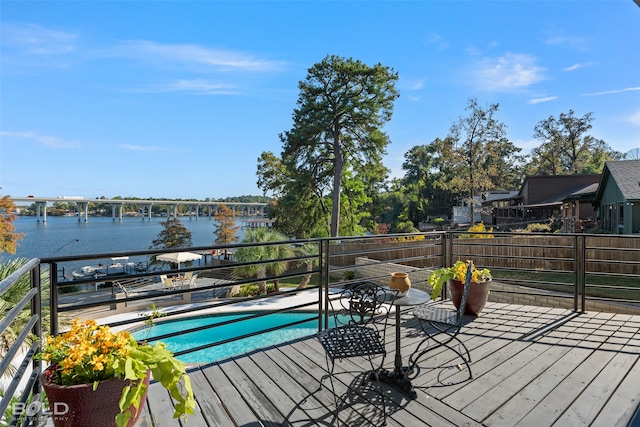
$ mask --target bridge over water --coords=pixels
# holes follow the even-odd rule
[[[133,200],[123,199],[116,199],[68,197],[37,197],[15,198],[10,199],[16,204],[27,203],[36,205],[36,220],[46,222],[47,218],[47,204],[56,202],[75,203],[78,209],[78,221],[88,221],[89,203],[111,205],[112,219],[122,221],[124,205],[131,204],[140,205],[140,212],[143,220],[147,219],[151,222],[153,205],[165,205],[167,209],[167,216],[177,218],[178,205],[186,205],[191,218],[199,219],[201,208],[206,209],[206,216],[210,218],[218,212],[221,205],[225,205],[231,209],[234,216],[263,216],[267,203],[218,202],[190,201],[160,200],[140,199]]]

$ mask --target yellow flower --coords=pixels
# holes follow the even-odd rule
[[[108,360],[104,355],[93,355],[91,361],[94,367],[94,371],[100,371],[104,370],[104,363],[109,361]]]

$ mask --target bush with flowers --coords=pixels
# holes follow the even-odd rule
[[[482,221],[480,223],[470,226],[467,231],[471,233],[467,234],[462,234],[458,235],[458,238],[478,238],[482,239],[487,238],[494,238],[494,234],[488,234],[493,232],[493,227],[487,228]],[[483,234],[477,234],[481,232]]]
[[[457,260],[451,267],[442,267],[432,272],[429,276],[427,280],[432,287],[431,299],[435,300],[440,296],[443,284],[449,280],[455,280],[463,282],[466,280],[466,276],[470,261]],[[481,283],[491,279],[492,277],[489,269],[477,269],[474,264],[472,268],[472,283]]]
[[[119,427],[127,425],[131,416],[129,409],[132,404],[138,411],[146,389],[144,381],[150,371],[153,378],[160,383],[168,390],[175,401],[174,418],[185,417],[194,413],[195,401],[190,381],[184,363],[176,359],[165,343],[159,342],[153,345],[147,344],[140,344],[126,331],[114,332],[107,326],[99,326],[94,320],[80,321],[75,319],[69,331],[48,339],[37,357],[51,364],[45,371],[45,378],[51,383],[64,386],[93,383],[94,392],[101,381],[117,378],[132,381],[130,386],[125,387],[119,402],[120,411],[115,420]]]

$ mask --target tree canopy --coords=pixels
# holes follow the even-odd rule
[[[269,190],[281,195],[276,208],[285,215],[275,215],[278,221],[293,221],[292,216],[297,216],[303,223],[277,224],[279,228],[300,236],[310,229],[318,231],[326,227],[323,223],[329,212],[328,231],[331,236],[336,236],[342,231],[340,223],[342,217],[349,223],[343,232],[351,233],[360,231],[357,225],[361,220],[363,204],[369,202],[376,189],[376,183],[385,181],[388,171],[381,162],[390,138],[380,129],[391,118],[394,101],[399,95],[395,87],[398,77],[395,71],[380,64],[369,66],[359,61],[335,56],[328,56],[309,69],[305,80],[299,83],[299,97],[293,115],[293,128],[279,135],[284,149],[279,163],[272,155],[265,153],[260,157],[258,171],[259,185],[263,191]],[[344,198],[343,191],[349,193]]]
[[[173,248],[192,247],[192,238],[191,233],[181,222],[178,218],[170,218],[160,223],[164,227],[159,233],[157,237],[152,243],[150,249],[157,248]]]
[[[495,189],[513,188],[520,178],[519,167],[524,159],[516,154],[521,150],[506,138],[506,126],[495,117],[499,109],[499,104],[494,104],[484,107],[480,106],[476,99],[470,99],[466,108],[467,114],[453,123],[446,138],[437,138],[428,145],[415,146],[406,153],[403,168],[405,175],[400,183],[405,205],[402,220],[409,220],[416,225],[428,215],[448,214],[458,199],[470,199],[484,192]],[[474,214],[474,203],[468,203],[472,208],[472,219]]]
[[[10,254],[15,254],[18,246],[18,241],[22,239],[24,235],[15,232],[15,228],[14,221],[16,217],[15,211],[16,207],[14,203],[10,198],[10,196],[0,197],[0,252],[6,252]]]
[[[592,127],[593,113],[588,113],[581,117],[576,117],[572,109],[567,113],[561,113],[557,118],[552,116],[537,123],[534,129],[534,138],[540,140],[541,144],[532,150],[528,171],[530,175],[548,174],[552,175],[569,174],[599,173],[603,170],[604,162],[623,158],[621,154],[611,149],[606,142],[587,134]]]

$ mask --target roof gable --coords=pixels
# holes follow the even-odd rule
[[[613,180],[620,191],[624,199],[628,201],[636,201],[640,200],[640,160],[625,160],[621,161],[610,161],[605,163],[605,165],[596,197],[596,200],[600,200],[606,183],[610,177]]]

